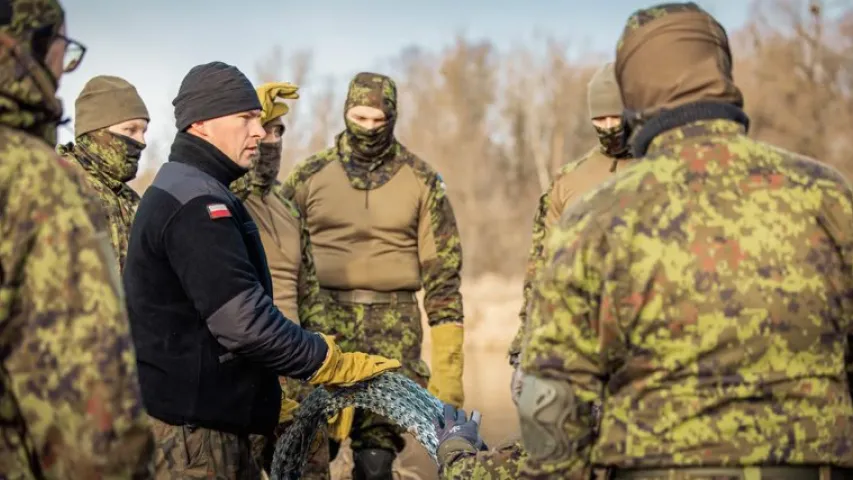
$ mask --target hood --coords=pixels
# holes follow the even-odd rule
[[[48,30],[51,34],[56,34],[64,21],[64,13],[57,0],[10,0],[0,7],[0,124],[16,129],[23,130],[42,138],[51,145],[56,145],[56,126],[62,116],[62,104],[56,97],[57,82],[41,61],[33,57],[31,43],[34,32]]]
[[[683,3],[668,3],[635,12],[628,20],[617,46],[615,66],[615,73],[628,119],[642,121],[662,111],[697,102],[718,102],[743,107],[743,97],[732,78],[732,58],[725,29],[709,14],[693,2]]]

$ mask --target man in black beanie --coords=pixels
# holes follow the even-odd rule
[[[229,185],[248,171],[265,131],[261,123],[261,106],[251,82],[236,68],[219,61],[192,68],[185,78],[173,103],[178,131],[169,158],[143,196],[133,225],[123,276],[145,407],[151,416],[158,447],[156,462],[157,478],[205,478],[258,480],[261,476],[263,439],[271,434],[278,421],[282,395],[277,376],[295,377],[315,385],[344,385],[362,381],[400,366],[399,362],[361,353],[342,353],[331,337],[310,333],[284,317],[273,304],[271,280],[258,229],[239,199],[229,191]]]

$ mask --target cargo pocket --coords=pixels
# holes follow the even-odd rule
[[[184,458],[184,467],[188,473],[205,473],[207,469],[208,459],[210,448],[210,437],[211,431],[208,429],[185,425],[180,427],[180,436],[182,443],[182,450]]]

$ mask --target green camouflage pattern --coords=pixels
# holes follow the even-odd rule
[[[397,117],[397,88],[392,79],[384,75],[367,72],[363,72],[356,75],[350,82],[344,111],[345,129],[335,139],[341,162],[353,187],[360,190],[368,190],[380,187],[395,174],[404,163],[392,161],[401,155],[401,146],[394,137],[394,128]],[[387,122],[382,126],[372,129],[367,129],[350,120],[346,114],[354,106],[367,106],[381,110],[385,114]]]
[[[644,158],[571,206],[545,241],[544,266],[534,284],[526,343],[522,351],[521,367],[525,374],[569,383],[577,406],[556,429],[572,440],[559,458],[545,456],[523,462],[521,478],[578,478],[593,465],[627,468],[653,468],[659,466],[852,465],[853,409],[845,375],[846,335],[853,331],[853,191],[837,171],[815,161],[749,139],[740,123],[722,119],[695,122],[657,135]],[[600,406],[601,416],[597,435],[593,412]]]
[[[86,196],[87,189],[73,167],[54,152],[44,140],[3,124],[0,128],[0,288],[0,320],[4,333],[0,345],[4,353],[0,378],[0,426],[5,441],[0,446],[0,469],[9,479],[54,478],[149,478],[152,469],[153,441],[139,391],[134,354],[118,271],[105,229],[104,215]]]
[[[430,165],[416,156],[402,145],[398,144],[399,150],[392,162],[401,164],[397,170],[405,165],[412,169],[417,177],[429,187],[428,203],[433,236],[436,243],[436,260],[422,262],[421,269],[424,292],[424,306],[430,326],[446,323],[463,323],[463,308],[460,290],[461,282],[462,252],[461,241],[454,213],[442,178]],[[277,190],[284,198],[293,201],[297,190],[303,187],[311,177],[333,162],[340,161],[341,155],[338,147],[333,147],[310,157],[296,166]],[[297,205],[301,212],[305,207]]]
[[[349,85],[347,97],[345,103],[345,112],[356,106],[366,106],[376,108],[383,111],[389,120],[397,119],[397,101],[398,97],[396,84],[390,77],[380,74],[368,72],[361,72],[354,76]]]
[[[395,141],[391,144],[381,160],[368,163],[357,160],[352,138],[345,134],[340,134],[335,138],[336,146],[335,153],[342,165],[353,188],[367,191],[381,187],[391,179],[408,162],[400,160],[408,153],[403,146]]]
[[[642,27],[658,19],[670,14],[688,12],[705,12],[695,2],[672,2],[670,3],[662,3],[648,8],[635,11],[628,19],[621,36],[617,44],[617,50],[622,46],[625,38],[630,34]]]
[[[339,302],[335,307],[337,311],[334,315],[304,320],[303,325],[306,329],[332,335],[343,352],[362,352],[399,360],[403,366],[400,372],[426,388],[430,374],[428,366],[421,358],[421,347],[423,335],[418,304],[413,302],[381,304],[356,304]],[[352,449],[377,448],[400,452],[405,446],[402,430],[383,418],[366,411],[356,410],[351,435]]]
[[[122,271],[125,262],[131,228],[140,197],[123,179],[135,177],[139,159],[128,155],[128,144],[121,138],[111,133],[104,128],[78,137],[76,144],[61,145],[57,149],[58,153],[73,163],[78,165],[101,205],[109,225],[111,241],[119,266]]]
[[[467,480],[471,479],[486,480],[514,480],[520,477],[520,464],[526,456],[520,441],[515,441],[485,452],[477,452],[472,449],[453,452],[446,458],[440,458],[440,479],[445,480]]]
[[[242,176],[230,184],[230,189],[240,200],[244,200],[252,193],[263,197],[270,193],[277,183],[277,177],[280,169],[282,146],[282,141],[276,142],[261,142],[259,145],[259,154],[253,159],[248,173]]]
[[[242,436],[199,427],[183,426],[174,426],[152,418],[152,427],[157,445],[155,457],[156,475],[157,480],[260,480],[263,467],[263,452],[267,439],[260,435],[248,435]]]
[[[537,272],[541,270],[544,260],[542,256],[546,234],[551,226],[546,224],[546,219],[548,211],[555,207],[559,210],[564,210],[566,205],[553,205],[552,193],[556,185],[566,180],[569,175],[593,156],[593,152],[589,152],[579,159],[565,164],[556,174],[549,187],[540,197],[533,221],[531,246],[528,255],[523,283],[522,304],[519,314],[519,327],[512,341],[508,352],[511,363],[515,363],[521,350],[525,326],[527,324],[528,310],[531,296],[532,284]]]
[[[0,25],[0,33],[7,33],[18,39],[24,39],[32,31],[48,25],[54,25],[57,30],[64,21],[64,13],[62,8],[57,0],[10,0],[5,3],[11,4],[12,10],[11,21],[7,24]]]
[[[0,46],[0,124],[23,131],[43,139],[52,147],[56,144],[56,126],[62,115],[62,104],[56,97],[57,82],[43,64],[30,55],[31,48],[29,43],[32,30],[51,25],[56,33],[64,20],[64,13],[57,0],[10,0],[11,12],[11,22],[0,26],[0,35],[6,34],[18,44],[12,49]]]

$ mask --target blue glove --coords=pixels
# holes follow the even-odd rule
[[[436,425],[436,432],[439,444],[439,447],[445,442],[452,439],[460,439],[465,441],[478,450],[487,450],[488,448],[480,436],[479,432],[479,428],[481,420],[481,415],[477,410],[472,411],[471,418],[468,419],[465,411],[457,408],[449,404],[444,404],[443,417],[439,419]]]

